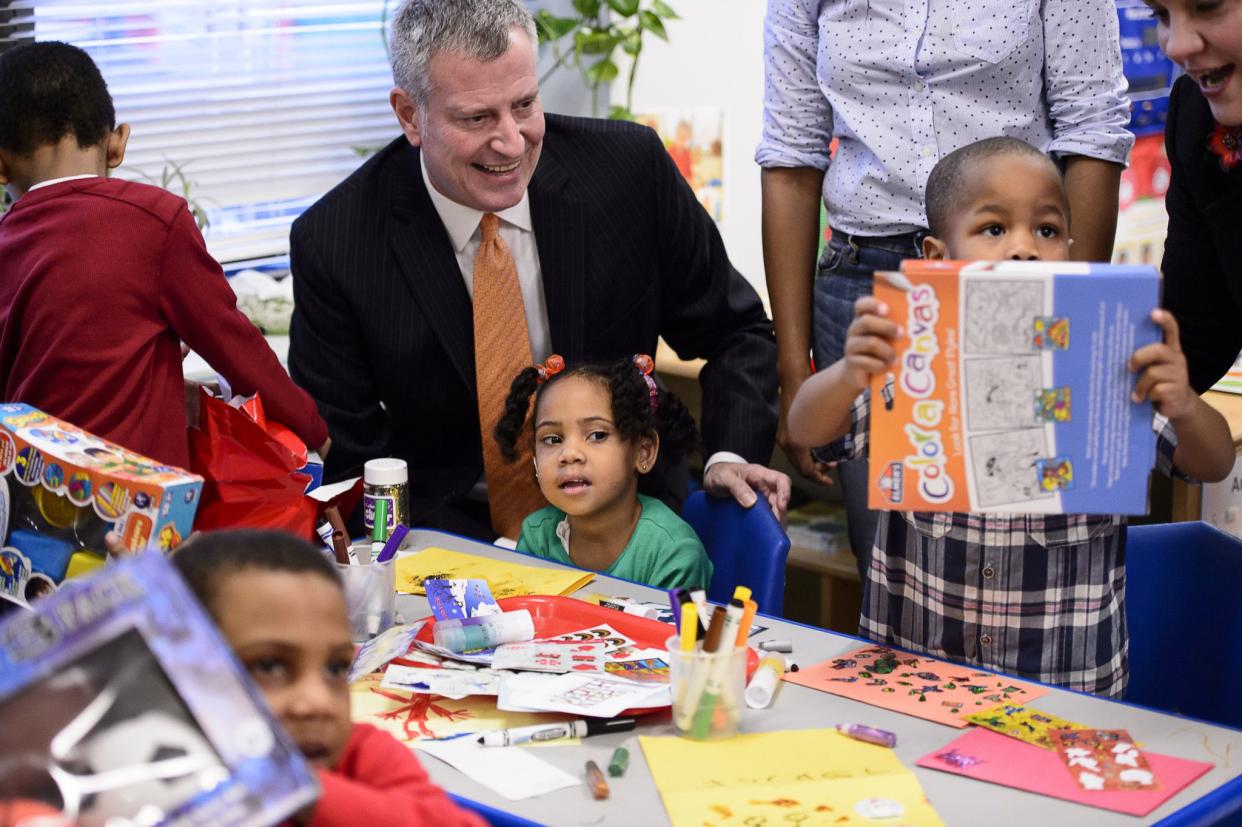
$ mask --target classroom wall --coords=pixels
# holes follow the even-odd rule
[[[766,299],[761,246],[759,169],[752,160],[762,127],[763,65],[763,21],[766,4],[757,0],[670,0],[670,4],[683,19],[667,23],[668,43],[648,34],[644,40],[634,92],[634,112],[659,107],[716,106],[724,110],[723,145],[724,195],[723,218],[719,226],[732,262]],[[628,65],[618,61],[622,72],[612,86],[612,101],[623,104]]]

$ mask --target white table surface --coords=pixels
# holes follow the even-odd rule
[[[741,731],[753,732],[830,727],[838,723],[863,723],[897,733],[897,755],[914,771],[931,803],[948,825],[1053,825],[1057,827],[1155,824],[1242,774],[1242,731],[1203,723],[1139,707],[1053,687],[1035,702],[1040,710],[1105,729],[1124,728],[1149,751],[1214,763],[1211,770],[1143,819],[914,766],[915,761],[934,749],[941,748],[967,732],[797,685],[782,682],[772,706],[765,710],[746,710]],[[510,802],[437,759],[424,755],[419,758],[435,782],[456,794],[533,821],[553,825],[668,825],[668,818],[635,736],[674,734],[668,713],[643,717],[636,732],[590,737],[575,746],[538,748],[537,756],[581,777],[586,759],[605,767],[615,747],[625,744],[630,752],[630,767],[623,778],[608,778],[612,796],[604,802],[594,801],[584,784],[531,799]],[[791,640],[795,651],[786,657],[805,667],[841,654],[861,644],[857,638],[760,615],[755,622],[770,628],[751,637],[752,646],[763,640]],[[413,530],[402,546],[412,551],[434,546],[537,566],[558,567],[554,563],[449,534],[427,530]],[[591,594],[624,595],[643,601],[667,601],[666,592],[626,581],[598,576],[574,595],[584,597]],[[398,614],[407,622],[430,614],[425,597],[398,595]]]

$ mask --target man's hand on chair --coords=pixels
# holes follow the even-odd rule
[[[716,462],[705,472],[703,486],[709,494],[720,497],[732,497],[744,507],[749,508],[756,502],[756,491],[766,497],[770,508],[784,527],[791,488],[790,478],[784,473],[753,463]]]

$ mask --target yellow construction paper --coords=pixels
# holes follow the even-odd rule
[[[640,743],[673,827],[726,827],[751,824],[850,825],[920,825],[924,827],[943,827],[942,821],[926,799],[917,778],[889,749],[849,739],[831,728],[742,735],[718,742],[697,742],[677,737],[640,737]],[[900,804],[900,816],[869,819],[866,802],[876,798]]]
[[[467,733],[551,723],[570,719],[574,716],[552,713],[523,713],[498,711],[495,696],[469,696],[456,701],[436,695],[420,694],[381,688],[382,673],[373,673],[362,678],[350,686],[352,720],[372,725],[389,733],[398,740],[414,749],[422,741]],[[576,742],[564,739],[548,745],[566,746]]]
[[[425,579],[462,579],[477,578],[486,580],[494,598],[499,599],[516,596],[535,595],[568,595],[594,580],[595,573],[561,567],[540,568],[463,553],[436,547],[430,547],[399,559],[396,565],[396,589],[398,593],[426,594],[422,584]]]

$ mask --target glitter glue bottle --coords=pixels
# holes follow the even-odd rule
[[[785,660],[781,654],[773,653],[766,656],[760,664],[746,688],[744,695],[745,700],[748,706],[753,709],[764,709],[771,703],[777,683],[785,672]]]
[[[363,520],[368,537],[374,532],[375,501],[385,498],[388,502],[388,524],[385,536],[389,536],[399,523],[410,527],[408,488],[408,467],[406,461],[396,458],[380,458],[367,461],[364,466],[363,507]]]
[[[847,725],[837,724],[836,729],[843,734],[853,739],[893,749],[896,745],[896,737],[894,733],[858,724],[845,726]]]
[[[506,643],[527,641],[534,638],[533,620],[528,610],[523,609],[499,614],[479,616],[462,620],[437,620],[433,627],[434,645],[458,653],[493,647]]]

